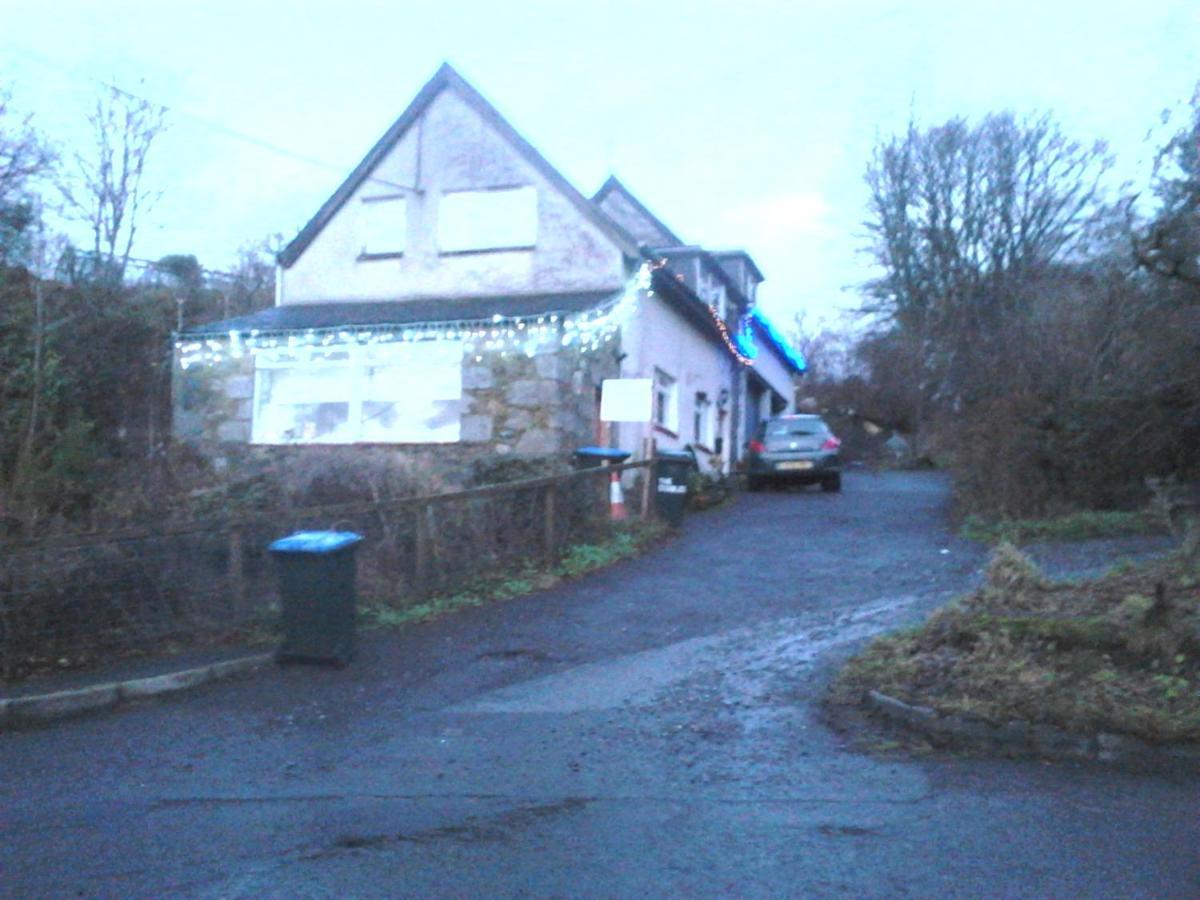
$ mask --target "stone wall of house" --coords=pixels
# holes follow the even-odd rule
[[[311,477],[313,472],[359,465],[384,474],[390,468],[399,478],[426,481],[430,493],[469,484],[480,464],[507,458],[559,458],[566,461],[577,447],[596,443],[597,391],[603,378],[618,377],[617,339],[594,351],[556,347],[544,349],[531,358],[522,353],[489,353],[477,362],[472,355],[463,362],[463,399],[460,442],[452,444],[258,445],[251,444],[255,363],[250,355],[182,369],[176,358],[173,382],[173,433],[176,440],[198,448],[219,470],[244,469],[249,473],[264,467],[294,469],[298,477]]]

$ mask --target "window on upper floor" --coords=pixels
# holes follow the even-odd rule
[[[440,341],[402,345],[369,345],[295,355],[284,353],[257,356],[252,427],[253,442],[267,444],[346,443],[426,443],[459,441],[460,433],[462,348],[460,343]]]
[[[405,249],[407,234],[407,203],[403,194],[363,198],[360,205],[359,231],[361,238],[361,257],[374,258],[402,255]]]
[[[654,424],[672,433],[678,433],[678,417],[677,384],[675,379],[663,371],[656,368],[654,375],[654,388],[653,403]]]
[[[438,212],[438,246],[441,254],[531,248],[536,245],[538,224],[537,191],[533,185],[480,191],[450,191],[442,194]]]

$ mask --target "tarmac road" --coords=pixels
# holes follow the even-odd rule
[[[848,476],[841,496],[809,491],[745,495],[724,509],[690,518],[679,538],[641,558],[554,590],[366,640],[359,660],[345,671],[290,666],[38,730],[0,734],[0,893],[6,896],[236,897],[481,896],[829,896],[1200,897],[1200,777],[1130,774],[1095,765],[941,757],[897,761],[849,752],[813,709],[833,666],[869,635],[913,620],[973,583],[984,551],[949,534],[944,479],[924,472]],[[1075,569],[1105,564],[1128,546],[1107,542],[1066,554]]]

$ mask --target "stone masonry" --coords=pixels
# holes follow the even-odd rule
[[[499,457],[559,457],[565,461],[578,446],[596,443],[597,393],[601,380],[618,375],[616,339],[592,352],[554,346],[541,349],[536,355],[488,353],[480,362],[470,355],[463,362],[460,442],[452,444],[260,445],[251,444],[255,364],[249,355],[183,369],[175,359],[173,429],[175,439],[197,448],[219,469],[246,465],[256,467],[269,462],[335,460],[341,465],[356,458],[393,456],[400,469],[437,473],[434,480],[448,487],[466,483],[476,461]]]

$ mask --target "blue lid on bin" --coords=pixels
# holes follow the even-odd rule
[[[275,541],[268,546],[270,551],[280,553],[331,553],[351,546],[363,540],[362,536],[353,532],[321,531],[301,531]]]
[[[608,460],[616,462],[621,462],[628,458],[631,454],[627,451],[621,450],[617,448],[610,448],[594,446],[580,447],[574,451],[575,456],[579,457]]]

